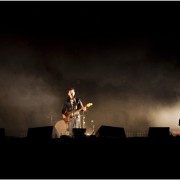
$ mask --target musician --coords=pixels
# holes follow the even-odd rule
[[[72,135],[72,129],[75,128],[81,128],[81,121],[80,114],[81,110],[83,112],[87,110],[85,105],[85,107],[84,108],[82,101],[78,98],[75,95],[75,89],[73,88],[69,88],[68,91],[68,97],[65,101],[62,110],[62,117],[66,123],[69,131],[69,135]]]

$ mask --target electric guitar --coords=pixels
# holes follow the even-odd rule
[[[63,120],[67,123],[69,123],[71,120],[76,119],[79,114],[79,113],[85,106],[86,108],[91,106],[94,104],[92,103],[87,103],[89,104],[85,104],[87,105],[82,107],[81,108],[77,110],[76,109],[74,113],[70,112],[66,112],[65,114],[66,118]]]

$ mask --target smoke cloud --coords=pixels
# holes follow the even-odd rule
[[[112,26],[107,28],[106,23],[100,14],[92,16],[84,11],[77,15],[78,21],[74,18],[67,17],[73,23],[77,22],[78,28],[73,31],[69,29],[73,24],[69,25],[65,28],[68,23],[64,19],[59,27],[54,26],[55,20],[44,20],[38,25],[38,21],[44,17],[34,10],[31,15],[34,19],[29,18],[31,24],[26,23],[24,27],[20,24],[21,20],[8,25],[4,21],[5,26],[0,35],[0,126],[6,128],[6,136],[16,136],[21,137],[26,136],[28,127],[44,126],[51,125],[61,119],[61,111],[64,101],[67,97],[67,89],[73,86],[76,90],[76,94],[82,101],[85,106],[88,103],[93,103],[93,106],[88,108],[85,117],[87,127],[90,126],[90,121],[94,120],[96,132],[101,125],[124,127],[126,132],[130,137],[139,133],[146,134],[150,126],[169,126],[171,130],[178,129],[179,109],[180,86],[179,77],[180,79],[178,47],[176,36],[171,34],[160,34],[159,32],[152,34],[138,34],[140,27],[137,31],[129,29],[132,26],[127,27],[128,33],[124,34],[125,30],[119,31],[114,24],[117,19],[110,21],[111,18],[106,15],[107,23]],[[81,14],[85,13],[87,20],[83,27],[83,33],[81,29],[83,21]],[[49,29],[45,22],[50,23],[51,27]],[[128,24],[124,21],[121,27]],[[33,22],[37,15],[37,21]],[[61,20],[66,17],[61,16]],[[37,30],[34,28],[37,24]]]

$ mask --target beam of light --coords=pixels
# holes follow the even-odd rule
[[[179,124],[177,123],[179,123],[180,113],[180,103],[177,103],[172,106],[160,107],[158,108],[152,112],[151,113],[151,117],[153,120],[151,122],[151,126],[158,127],[170,127],[170,131],[172,132],[178,130],[180,130]]]

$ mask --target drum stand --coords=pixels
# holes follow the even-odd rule
[[[66,135],[69,136],[70,135],[69,130],[69,124],[70,123],[66,124]]]
[[[52,127],[55,123],[54,119],[55,113],[54,112],[50,112],[50,115],[48,116],[50,119],[50,124]]]

